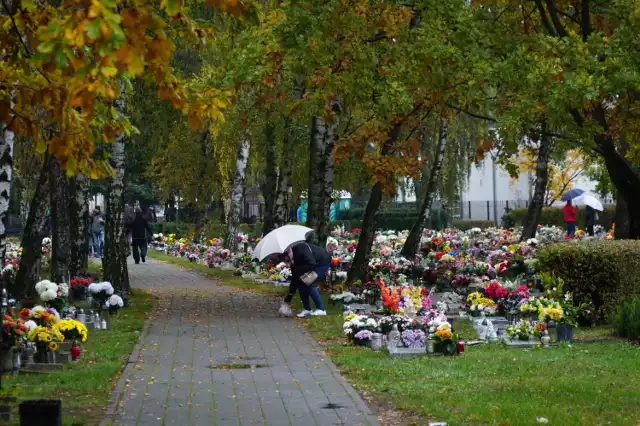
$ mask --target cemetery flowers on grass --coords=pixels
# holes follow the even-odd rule
[[[86,330],[79,326],[73,320],[62,320],[53,324],[51,328],[44,326],[37,326],[28,334],[38,341],[48,345],[50,351],[56,350],[59,342],[76,339],[87,341],[83,346],[82,362],[67,365],[64,370],[47,372],[47,374],[23,374],[11,376],[10,380],[3,380],[3,386],[0,392],[0,397],[9,396],[16,397],[20,400],[27,399],[51,399],[53,394],[62,400],[64,424],[98,424],[102,421],[105,407],[108,403],[112,387],[139,337],[141,331],[153,304],[153,298],[150,294],[135,290],[129,297],[129,308],[123,311],[111,325],[110,329],[100,331],[100,338],[90,338],[86,340]],[[41,320],[44,311],[39,309]]]

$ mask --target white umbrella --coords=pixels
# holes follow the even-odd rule
[[[590,194],[585,193],[573,200],[578,204],[581,205],[583,204],[591,207],[595,210],[599,211],[603,211],[603,206],[601,202],[594,196]]]
[[[256,247],[253,254],[255,258],[259,259],[261,261],[269,255],[277,253],[283,253],[288,247],[297,242],[305,241],[308,234],[313,231],[313,229],[298,225],[286,225],[272,231],[261,240]]]

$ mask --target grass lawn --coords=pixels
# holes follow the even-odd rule
[[[64,371],[40,373],[24,373],[14,376],[4,376],[0,397],[15,397],[19,400],[30,399],[61,399],[63,410],[63,425],[94,425],[100,423],[113,388],[133,348],[137,342],[148,314],[153,306],[153,295],[139,290],[133,290],[129,297],[129,307],[120,311],[119,315],[112,320],[112,329],[98,332],[89,332],[89,339],[83,346],[80,362],[66,366]]]
[[[270,285],[266,285],[255,281],[241,278],[233,275],[233,271],[223,270],[216,268],[210,268],[207,266],[192,262],[185,258],[181,258],[165,254],[165,253],[150,248],[147,256],[153,259],[196,271],[202,274],[216,279],[222,284],[232,286],[236,288],[247,290],[251,290],[274,295],[284,295],[288,292],[288,287],[278,287]]]
[[[342,332],[342,317],[335,308],[329,307],[330,315],[322,318],[314,318],[306,322],[307,327],[354,386],[395,409],[405,410],[417,416],[401,424],[427,424],[427,420],[444,421],[451,425],[519,425],[536,424],[538,418],[545,418],[553,425],[585,425],[590,424],[639,425],[640,419],[640,346],[633,346],[611,338],[611,328],[576,329],[576,337],[586,340],[608,338],[612,341],[603,343],[564,345],[547,349],[511,349],[499,344],[468,347],[462,357],[425,357],[391,360],[385,352],[376,353],[367,348],[353,346],[345,343]],[[454,321],[454,327],[467,339],[474,339],[475,332],[468,321]]]
[[[640,346],[632,346],[611,337],[612,329],[604,327],[575,330],[576,341],[609,340],[603,343],[563,345],[547,349],[510,349],[499,344],[468,347],[462,357],[423,357],[391,360],[385,352],[376,353],[367,348],[348,345],[343,336],[341,311],[329,304],[327,295],[322,295],[329,315],[306,320],[305,325],[353,385],[366,396],[371,397],[375,406],[407,411],[411,415],[397,416],[392,424],[413,425],[427,425],[429,420],[446,422],[451,425],[535,425],[541,417],[553,425],[590,425],[595,424],[640,425]],[[153,251],[154,258],[201,272],[218,279],[221,283],[241,288],[280,294],[285,290],[234,277],[232,273],[206,267]],[[474,339],[476,334],[469,322],[457,320],[453,324],[466,340]],[[300,310],[300,302],[297,296],[293,304]]]

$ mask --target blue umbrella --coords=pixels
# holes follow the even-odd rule
[[[582,195],[584,192],[582,189],[574,188],[564,194],[561,199],[563,201],[568,201],[578,197]]]

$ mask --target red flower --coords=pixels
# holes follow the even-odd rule
[[[444,255],[444,253],[440,251],[439,251],[437,252],[436,252],[435,256],[434,256],[436,260],[440,260]]]

